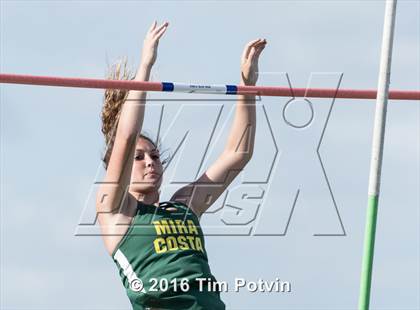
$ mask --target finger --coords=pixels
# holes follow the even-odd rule
[[[245,61],[248,59],[249,55],[250,52],[252,48],[260,39],[256,39],[256,40],[251,41],[245,46],[242,56],[242,60]]]
[[[245,61],[248,57],[252,47],[254,45],[259,41],[260,41],[260,39],[256,39],[256,40],[251,41],[245,46],[242,56],[242,60]]]
[[[263,41],[265,40],[261,40],[253,44],[253,45],[249,54],[247,60],[252,62],[253,61],[257,58],[258,60],[259,55],[264,47],[266,42]]]
[[[251,60],[254,59],[255,55],[257,51],[257,47],[253,46],[252,46],[248,56],[247,59]]]
[[[156,27],[157,23],[156,19],[152,24],[150,28],[149,27],[149,32],[153,31]]]
[[[153,31],[153,35],[155,35],[160,32],[163,28],[167,27],[169,24],[170,23],[166,22],[164,23],[160,26],[159,27],[154,29]]]
[[[158,40],[159,40],[166,31],[167,29],[167,27],[163,27],[159,32],[155,34],[154,38]]]
[[[259,57],[261,53],[264,49],[266,45],[267,44],[263,44],[259,46],[256,49],[256,51],[254,55],[253,56],[254,58],[258,58]]]
[[[258,43],[259,44],[256,44],[254,48],[256,49],[255,53],[253,53],[252,57],[254,58],[258,58],[261,53],[265,47],[267,42],[264,39],[263,41]]]

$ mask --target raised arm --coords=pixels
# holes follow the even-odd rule
[[[253,154],[256,125],[255,95],[239,95],[236,105],[235,115],[225,147],[222,153],[218,158],[198,180],[180,189],[173,195],[172,200],[178,200],[187,203],[194,212],[200,216],[213,204],[250,160]],[[266,39],[258,39],[248,43],[243,52],[241,59],[241,85],[255,85],[258,78],[258,60],[260,55],[266,44]]]
[[[98,218],[100,224],[108,223],[113,214],[120,212],[126,212],[127,199],[123,199],[130,183],[135,148],[138,135],[141,130],[143,123],[145,107],[146,92],[142,91],[129,91],[126,99],[122,106],[120,113],[117,127],[111,153],[107,167],[106,175],[97,193],[96,207]],[[158,27],[155,21],[148,31],[143,43],[141,61],[134,80],[141,81],[147,81],[150,75],[151,69],[157,57],[157,52],[159,40],[167,29],[168,23],[164,23]]]

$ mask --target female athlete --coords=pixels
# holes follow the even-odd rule
[[[238,95],[233,123],[223,152],[200,178],[176,191],[168,202],[160,202],[159,191],[162,182],[164,161],[160,157],[158,146],[153,140],[141,133],[146,103],[146,91],[106,90],[105,95],[105,102],[102,113],[103,131],[107,146],[107,150],[103,159],[106,170],[106,175],[97,192],[96,206],[97,216],[106,249],[118,267],[124,287],[134,309],[226,309],[218,290],[207,289],[216,281],[209,267],[203,234],[199,221],[203,213],[212,205],[250,160],[253,152],[256,122],[255,95]],[[134,79],[138,81],[147,81],[157,57],[158,44],[168,27],[167,21],[158,27],[155,21],[148,31],[144,41],[140,64]],[[266,39],[258,39],[248,43],[243,52],[241,60],[241,85],[255,85],[258,77],[258,58],[266,44]],[[116,68],[111,77],[115,79],[129,79],[125,65]]]

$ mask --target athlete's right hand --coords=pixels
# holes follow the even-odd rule
[[[144,40],[141,59],[141,65],[151,69],[156,60],[159,40],[165,32],[169,24],[168,21],[157,27],[157,21],[154,21],[147,33]]]

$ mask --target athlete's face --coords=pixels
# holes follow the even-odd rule
[[[140,137],[137,142],[135,151],[131,178],[132,182],[130,189],[132,191],[139,192],[145,194],[156,191],[160,188],[162,181],[163,167],[160,158],[159,152],[152,143],[145,139]]]

